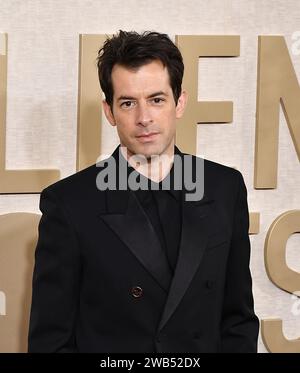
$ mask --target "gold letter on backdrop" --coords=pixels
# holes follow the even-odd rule
[[[101,153],[101,137],[102,115],[102,109],[101,100],[102,102],[101,90],[99,84],[96,61],[98,51],[106,39],[106,35],[80,35],[79,77],[78,108],[78,120],[77,143],[77,171],[96,163],[97,159]]]
[[[42,169],[38,170],[6,170],[5,160],[6,152],[6,112],[7,90],[7,34],[0,34],[0,194],[11,193],[39,193],[43,188],[56,181],[60,178],[60,174],[59,170],[46,170]]]
[[[293,234],[300,231],[300,210],[291,210],[279,215],[271,225],[268,231],[265,241],[265,264],[267,273],[270,279],[275,285],[288,292],[293,293],[300,290],[300,273],[294,271],[287,266],[286,259],[286,244],[289,237]]]
[[[263,341],[265,345],[269,352],[278,353],[300,353],[300,339],[296,338],[297,339],[290,340],[286,339],[283,333],[282,320],[280,319],[267,319],[261,321],[261,332]]]
[[[289,237],[293,234],[300,231],[300,210],[291,210],[280,215],[271,225],[268,231],[265,242],[265,265],[267,273],[270,279],[275,285],[288,292],[293,293],[300,291],[300,273],[289,268],[286,262],[286,244]],[[282,329],[282,320],[278,319],[274,320],[270,319],[262,320],[262,336],[265,344],[269,351],[274,352],[300,352],[300,339],[288,340],[284,337]]]
[[[34,254],[37,240],[38,228],[38,224],[40,220],[40,215],[28,213],[11,213],[0,216],[0,297],[2,292],[5,296],[6,304],[5,315],[1,316],[1,309],[0,312],[0,352],[27,352],[27,341],[31,300],[32,277],[34,262]]]
[[[189,95],[187,109],[183,117],[178,123],[176,134],[176,143],[182,151],[187,153],[196,154],[197,138],[197,123],[225,123],[232,122],[233,112],[233,103],[230,101],[216,101],[198,102],[198,65],[199,57],[224,57],[239,56],[240,50],[240,36],[203,36],[181,35],[176,37],[176,42],[183,56],[185,67],[183,86],[188,91]]]
[[[256,130],[255,155],[254,187],[258,189],[277,188],[277,174],[279,130],[279,109],[281,103],[289,129],[299,159],[300,161],[300,89],[284,38],[281,36],[259,36],[258,43],[258,63],[257,86],[257,107]]]

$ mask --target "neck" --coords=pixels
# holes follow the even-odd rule
[[[151,155],[149,158],[143,155],[133,154],[129,152],[125,146],[121,145],[121,152],[123,156],[128,162],[135,170],[149,179],[157,183],[164,179],[169,173],[174,161],[174,142],[168,150],[158,155]]]

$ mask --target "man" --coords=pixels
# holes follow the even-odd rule
[[[43,214],[40,223],[33,283],[33,293],[29,335],[29,352],[253,352],[257,350],[258,320],[254,313],[249,266],[250,247],[248,233],[249,226],[246,188],[240,172],[225,166],[182,153],[175,145],[176,121],[184,112],[188,94],[181,88],[184,67],[180,52],[167,35],[151,32],[141,34],[122,31],[106,41],[98,56],[98,68],[101,87],[105,95],[103,107],[110,124],[116,126],[121,144],[108,159],[79,172],[44,189],[41,195],[40,208]],[[199,199],[192,198],[190,184],[204,188]],[[201,168],[201,185],[190,182]],[[169,188],[163,188],[165,180],[170,180]]]

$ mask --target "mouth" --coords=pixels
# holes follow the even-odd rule
[[[144,143],[146,142],[150,142],[154,140],[155,140],[156,136],[160,133],[156,132],[150,132],[150,133],[139,135],[135,137],[139,140],[139,141]]]

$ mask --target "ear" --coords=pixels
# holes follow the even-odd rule
[[[181,95],[179,96],[176,108],[176,119],[178,119],[182,117],[184,113],[186,106],[188,98],[188,94],[187,93],[185,90],[182,90]]]
[[[112,126],[116,126],[115,120],[110,106],[106,101],[107,100],[103,100],[102,102],[102,106],[106,117],[109,122]]]

